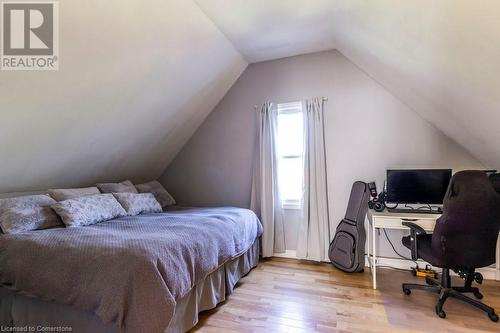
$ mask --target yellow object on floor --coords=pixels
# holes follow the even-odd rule
[[[427,265],[425,268],[426,269],[420,269],[418,266],[414,268],[412,268],[412,273],[414,276],[421,277],[427,277],[436,279],[438,276],[437,272],[433,270]]]

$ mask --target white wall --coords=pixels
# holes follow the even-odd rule
[[[346,56],[424,118],[433,124],[479,159],[488,168],[500,168],[500,151],[497,146],[500,141],[500,60],[500,21],[498,17],[500,1],[496,0],[471,1],[467,0],[339,0],[330,2],[335,14],[330,16],[337,46]]]
[[[122,0],[73,0],[59,2],[60,58],[59,71],[0,71],[0,192],[30,191],[52,187],[85,185],[101,181],[121,180],[128,178],[137,181],[149,180],[159,177],[170,161],[243,71],[247,64],[226,38],[195,3],[185,0],[152,0],[144,1]]]
[[[256,129],[254,105],[265,101],[286,102],[317,96],[324,96],[330,98],[326,105],[326,130],[329,200],[330,198],[332,237],[336,226],[344,215],[352,182],[357,180],[376,181],[381,189],[387,168],[453,168],[454,170],[483,167],[478,161],[407,107],[337,51],[329,51],[250,65],[167,169],[162,178],[163,182],[180,203],[195,205],[231,205],[248,207],[250,199],[251,175]],[[382,255],[392,255],[387,245],[381,241]],[[400,234],[394,234],[394,243],[400,243]]]
[[[496,0],[319,0],[310,1],[300,0],[195,0],[249,62],[263,61],[336,48],[354,63],[379,82],[398,98],[461,145],[488,167],[500,169],[500,151],[497,146],[500,141],[500,60],[500,21],[497,16],[500,11],[500,1]]]

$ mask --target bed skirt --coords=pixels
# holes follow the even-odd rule
[[[4,326],[25,327],[34,327],[36,331],[46,328],[59,328],[61,332],[73,332],[78,333],[83,332],[101,333],[119,332],[116,327],[102,322],[95,314],[83,311],[67,305],[63,305],[53,302],[46,302],[30,297],[18,294],[5,288],[0,288],[0,324]],[[187,295],[177,301],[174,315],[166,332],[171,333],[185,332],[195,326],[198,321],[199,312],[215,308],[217,304],[226,300],[226,296],[232,293],[237,282],[253,268],[257,266],[259,259],[259,239],[257,239],[250,249],[234,259],[227,262],[208,275],[195,286],[191,290]]]

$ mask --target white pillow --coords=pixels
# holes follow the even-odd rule
[[[176,204],[176,201],[158,181],[153,181],[143,184],[135,185],[137,189],[140,193],[152,193],[163,208],[164,207]]]
[[[81,188],[59,189],[49,189],[48,192],[51,197],[57,201],[62,201],[76,198],[91,195],[95,195],[101,193],[97,187],[88,187],[86,188]]]
[[[127,213],[127,215],[132,216],[140,214],[155,213],[162,213],[162,208],[158,201],[157,201],[152,193],[142,193],[138,194],[134,193],[112,193],[117,200],[123,207]]]
[[[4,199],[0,199],[0,227],[5,234],[11,234],[34,230],[43,229],[58,226],[62,226],[61,220],[59,218],[52,210],[49,206],[57,202],[47,195],[32,195],[30,196],[26,196]]]
[[[133,183],[129,180],[126,180],[120,183],[99,183],[96,185],[99,189],[101,193],[138,193],[138,192]]]
[[[85,226],[94,224],[116,218],[126,216],[126,212],[125,211],[112,194],[98,194],[62,201],[52,205],[52,209],[59,215],[67,227]]]

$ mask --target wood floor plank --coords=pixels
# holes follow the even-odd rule
[[[346,333],[425,332],[500,332],[500,324],[491,322],[485,313],[454,299],[448,300],[444,308],[447,314],[447,319],[438,318],[433,311],[437,295],[416,291],[409,296],[404,295],[401,290],[401,283],[406,282],[425,283],[422,279],[413,277],[409,273],[384,269],[379,269],[379,290],[371,290],[371,275],[367,272],[349,274],[335,269],[332,265],[282,258],[264,259],[250,274],[243,278],[227,301],[212,310],[201,313],[199,323],[191,332],[240,332],[244,333],[277,332],[281,333],[322,332]],[[485,281],[481,288],[486,303],[500,311],[500,283],[495,281]],[[456,285],[461,281],[454,277]]]

